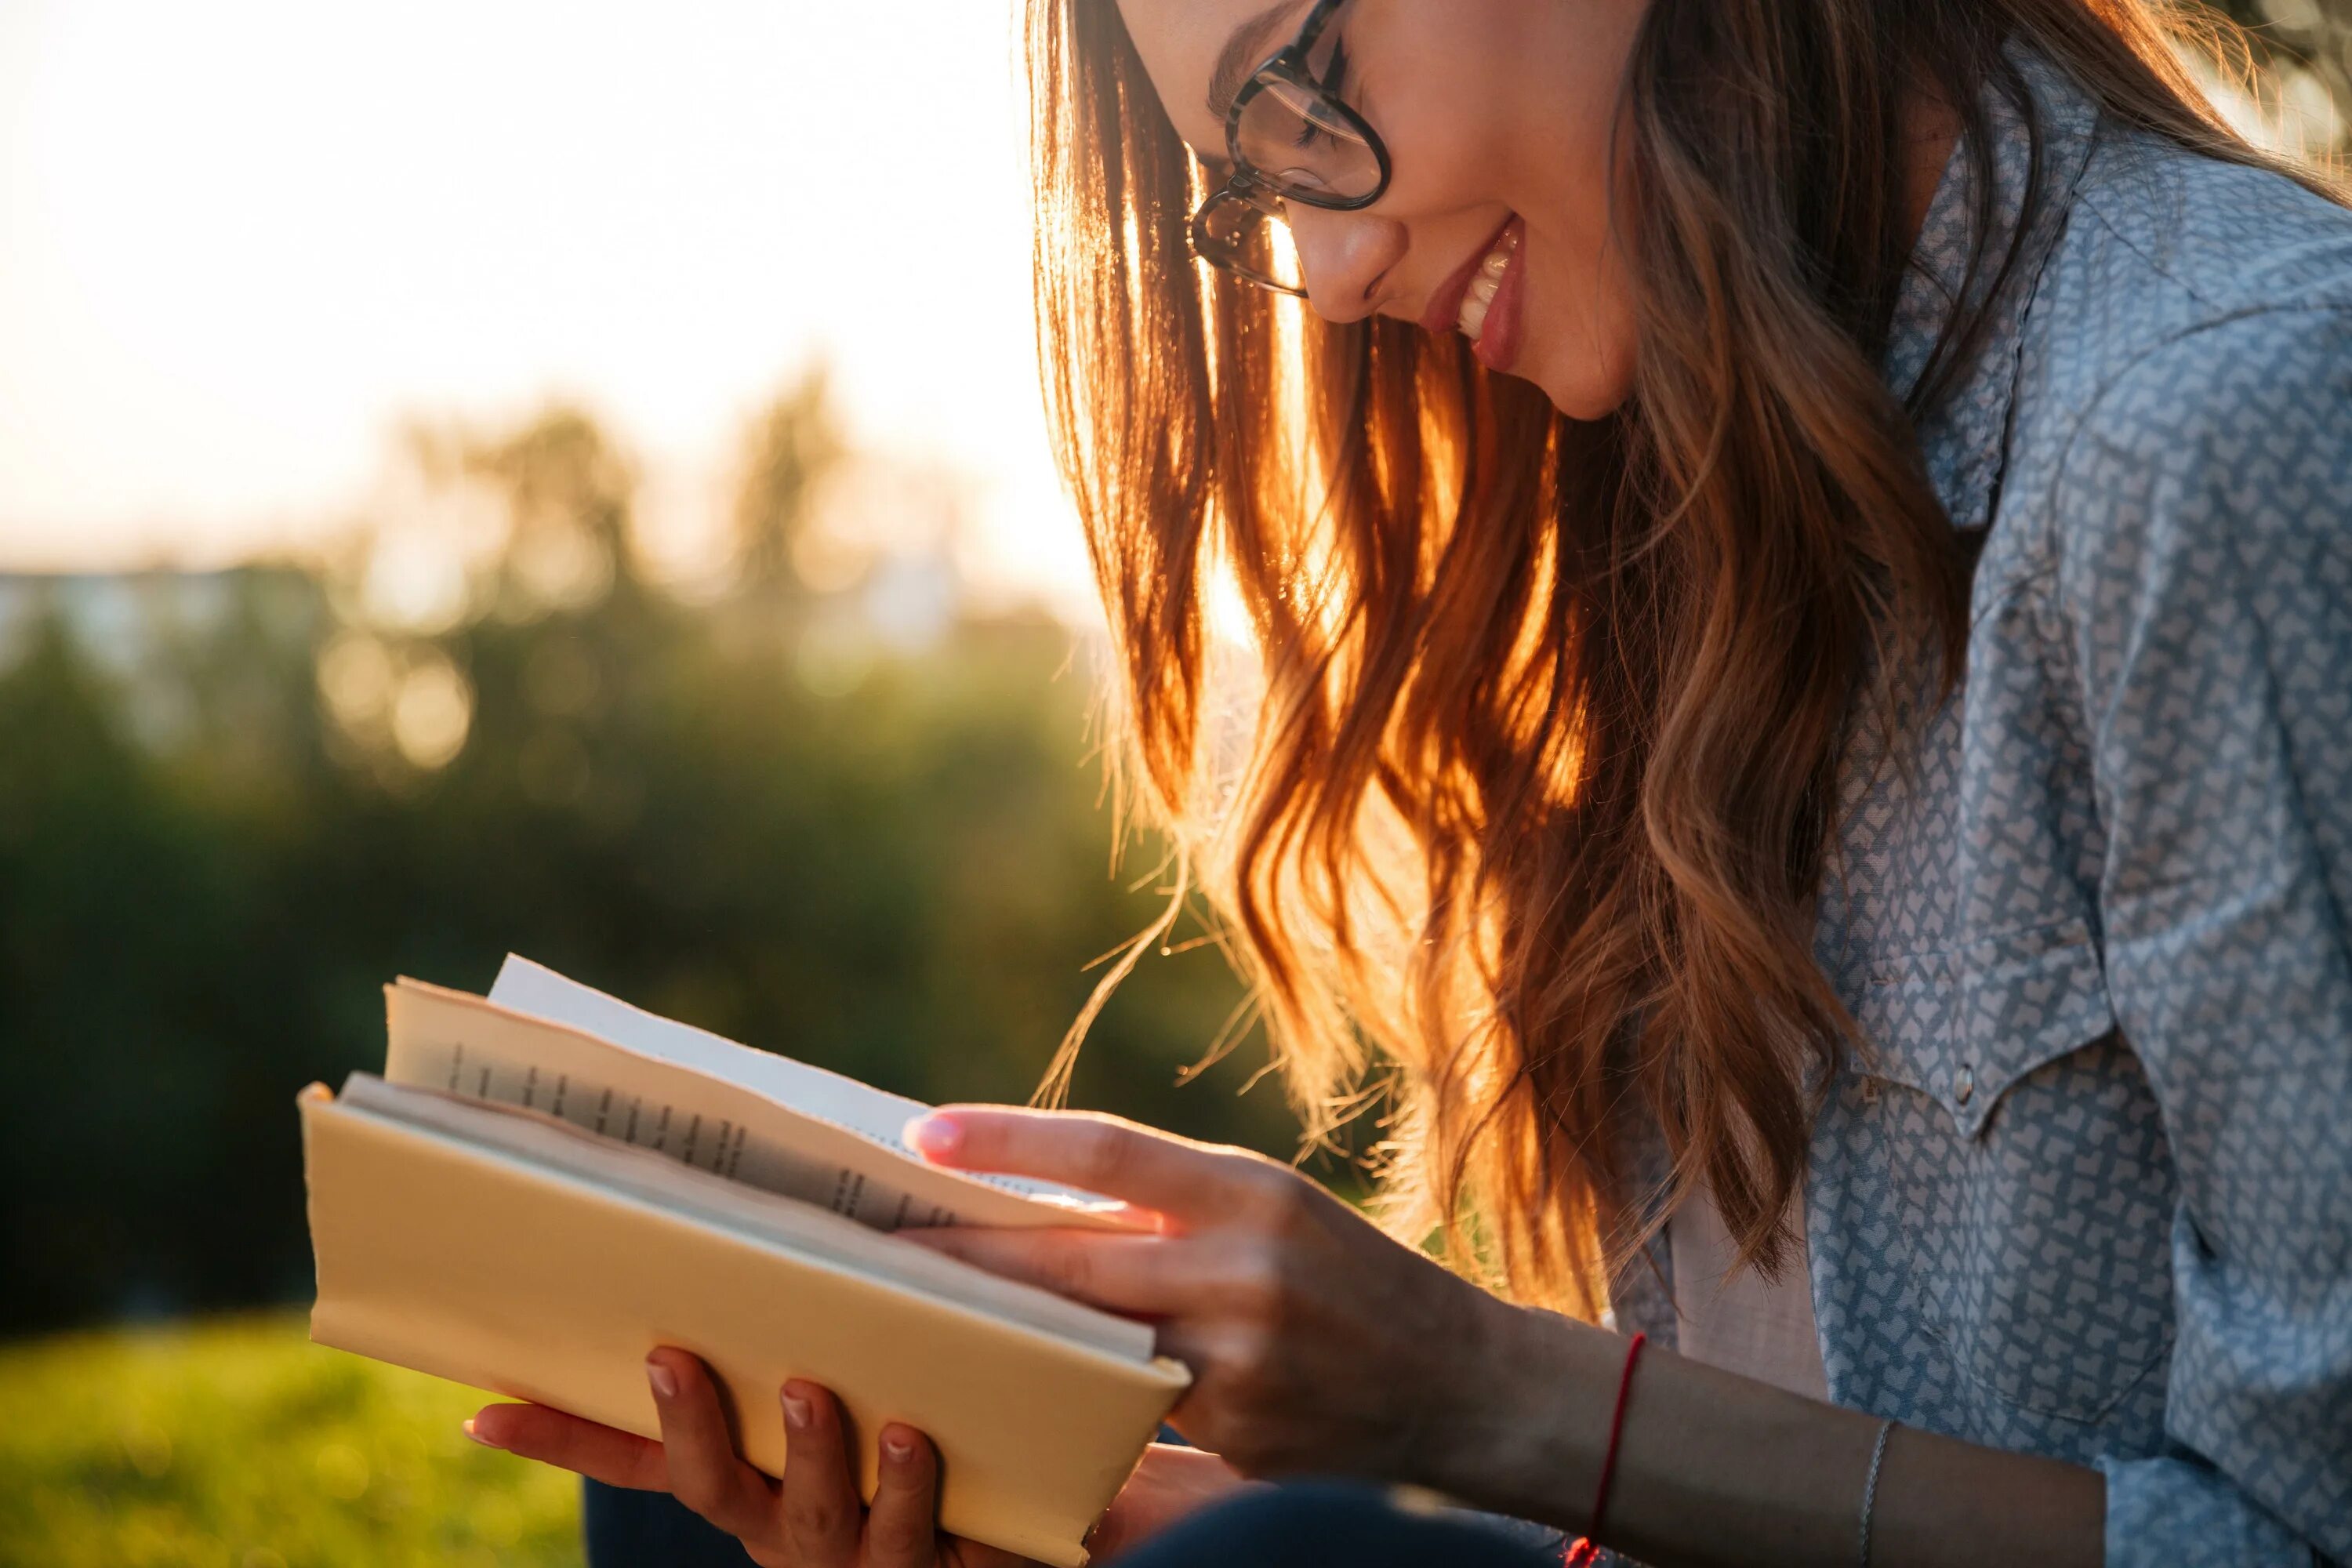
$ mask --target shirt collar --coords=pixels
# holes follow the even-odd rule
[[[1918,433],[1929,476],[1956,528],[1975,530],[1989,525],[2006,448],[2028,310],[2093,146],[2099,109],[2090,96],[2040,55],[2018,47],[2011,55],[2034,100],[2041,129],[2044,196],[2027,233],[2018,267],[2003,283],[1972,360],[1951,375],[1934,406],[1918,412]],[[1965,146],[1956,149],[1937,190],[1897,296],[1882,371],[1898,398],[1908,399],[1917,385],[1943,326],[1958,304],[1976,224],[1976,183]],[[1994,191],[1984,271],[1995,273],[2023,214],[2025,186],[2035,152],[2023,115],[1996,86],[1985,89]],[[1984,300],[1993,282],[1990,275],[1970,285],[1970,303]]]

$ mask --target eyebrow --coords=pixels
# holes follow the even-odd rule
[[[1245,80],[1272,51],[1270,45],[1290,13],[1296,9],[1297,0],[1278,0],[1271,7],[1238,26],[1223,47],[1213,71],[1205,103],[1212,117],[1222,124]]]

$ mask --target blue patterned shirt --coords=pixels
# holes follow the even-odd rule
[[[1972,1442],[2096,1466],[2105,1476],[2109,1564],[2352,1563],[2352,215],[2274,175],[2221,164],[2105,121],[2079,89],[2032,61],[2051,195],[1984,348],[1919,427],[1929,472],[1957,527],[1981,531],[1965,679],[1895,767],[1866,731],[1848,757],[1837,871],[1824,879],[1816,952],[1871,1047],[1830,1085],[1813,1140],[1806,1205],[1812,1299],[1832,1399]],[[1897,390],[1914,386],[1965,268],[1973,201],[1958,158],[1934,202],[1901,301],[1885,369]],[[1673,1343],[1670,1264],[1662,1244],[1617,1286],[1617,1321]],[[2028,134],[2004,107],[1994,156],[2003,236],[2020,223]]]

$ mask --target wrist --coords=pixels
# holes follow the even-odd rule
[[[1607,1445],[1610,1409],[1623,1366],[1627,1341],[1615,1333],[1545,1310],[1496,1301],[1465,1384],[1455,1431],[1431,1454],[1433,1486],[1474,1506],[1580,1531],[1591,1503]]]

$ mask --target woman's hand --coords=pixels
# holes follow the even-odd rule
[[[836,1403],[823,1387],[795,1380],[781,1390],[788,1428],[787,1474],[780,1483],[755,1470],[736,1454],[709,1375],[699,1361],[680,1350],[656,1351],[646,1363],[664,1436],[656,1442],[535,1405],[488,1405],[466,1425],[468,1435],[479,1442],[625,1489],[664,1490],[741,1542],[750,1556],[765,1568],[1025,1568],[1030,1560],[937,1531],[936,1455],[924,1435],[898,1423],[881,1428],[881,1474],[870,1510],[860,1497]],[[1155,1444],[1088,1540],[1097,1559],[1107,1559],[1246,1482],[1211,1454]]]
[[[497,1405],[480,1411],[466,1428],[475,1440],[623,1488],[669,1491],[694,1511],[737,1538],[761,1568],[1013,1568],[1028,1560],[939,1532],[936,1521],[937,1458],[927,1437],[901,1423],[880,1428],[880,1479],[870,1509],[862,1501],[837,1404],[825,1389],[797,1379],[782,1386],[789,1452],[783,1480],[772,1480],[738,1456],[710,1380],[700,1361],[681,1351],[663,1348],[646,1360],[663,1436],[658,1443],[534,1405]]]
[[[1040,1178],[1083,1188],[1158,1213],[1159,1233],[949,1227],[900,1232],[923,1246],[1114,1311],[1157,1321],[1160,1350],[1190,1364],[1195,1380],[1171,1419],[1188,1436],[1252,1476],[1312,1471],[1425,1484],[1469,1497],[1479,1468],[1514,1437],[1511,1394],[1528,1381],[1517,1356],[1529,1317],[1394,1241],[1296,1170],[1244,1151],[1198,1144],[1104,1116],[960,1106],[910,1122],[908,1141],[937,1164]]]

